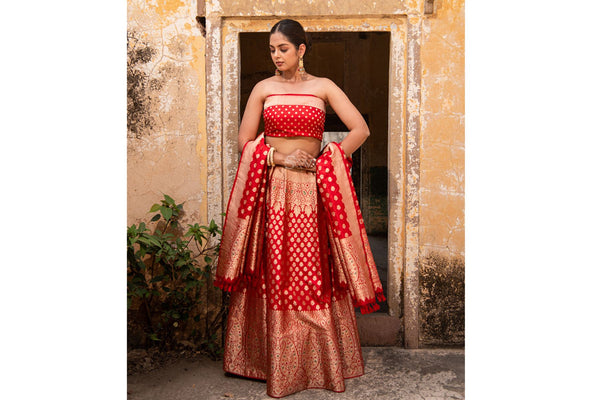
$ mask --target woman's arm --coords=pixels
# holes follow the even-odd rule
[[[325,82],[326,98],[329,103],[338,116],[350,131],[343,141],[340,144],[346,156],[349,157],[361,146],[370,134],[368,127],[364,119],[358,110],[350,101],[344,92],[332,81],[326,78],[323,78]]]
[[[238,151],[242,152],[244,146],[247,142],[255,139],[257,135],[264,102],[264,85],[262,81],[255,85],[248,99],[246,106],[239,129],[238,138]]]

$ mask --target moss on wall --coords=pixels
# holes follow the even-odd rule
[[[420,304],[420,345],[464,345],[465,331],[465,265],[463,257],[448,257],[434,252],[429,254],[421,260],[419,268]]]
[[[156,52],[149,44],[140,38],[136,31],[132,30],[128,30],[127,35],[127,119],[128,137],[140,138],[143,134],[151,132],[155,123],[152,111],[155,102],[153,97],[150,93],[150,89],[157,89],[152,83],[148,75],[144,70],[144,66],[151,61]]]
[[[204,41],[201,30],[195,21],[196,10],[194,2],[167,0],[156,3],[150,3],[139,0],[128,0],[127,70],[128,88],[127,131],[128,195],[127,202],[128,224],[136,223],[144,219],[150,206],[165,193],[186,203],[185,223],[193,221],[206,224],[206,136],[204,76]]]
[[[205,55],[205,41],[195,19],[197,14],[196,3],[191,1],[169,0],[150,2],[139,0],[128,0],[127,69],[127,94],[128,98],[127,121],[128,138],[127,143],[127,224],[149,223],[149,208],[166,194],[184,204],[185,213],[180,217],[182,226],[195,223],[207,224],[206,195],[207,188],[206,131]],[[215,310],[213,306],[222,300],[220,291],[211,286],[202,289],[201,322],[178,327],[178,338],[185,339],[193,329],[204,330],[205,316],[214,314]],[[130,346],[144,345],[147,338],[143,335],[132,334]],[[133,324],[136,319],[135,308],[131,310],[129,322]]]

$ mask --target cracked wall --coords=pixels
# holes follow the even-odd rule
[[[419,274],[420,302],[419,317],[421,346],[464,345],[465,270],[464,255],[464,200],[465,170],[464,113],[464,1],[445,0],[436,2],[436,16],[424,20],[422,37],[421,56],[422,67],[421,92],[420,225],[420,262]]]
[[[148,219],[148,211],[152,204],[160,201],[164,192],[179,202],[184,202],[184,223],[191,222],[206,223],[206,158],[204,64],[204,40],[195,19],[197,13],[195,1],[165,0],[146,1],[128,0],[128,68],[128,102],[127,169],[128,191],[127,203],[128,225]]]
[[[422,67],[421,142],[420,222],[420,252],[424,256],[432,252],[453,256],[464,256],[464,187],[465,183],[464,104],[464,0],[438,0],[436,6],[437,10],[435,16],[424,20],[423,25],[421,56]]]
[[[239,93],[239,77],[230,74],[238,70],[230,65],[239,58],[236,36],[238,31],[255,31],[267,21],[289,16],[306,22],[316,31],[352,31],[371,30],[377,23],[390,27],[391,37],[389,81],[400,83],[389,87],[389,199],[391,301],[398,304],[403,293],[408,293],[404,318],[406,327],[416,328],[417,316],[408,318],[406,312],[419,307],[419,261],[435,254],[451,257],[464,257],[464,1],[436,0],[435,15],[423,16],[423,0],[357,2],[348,0],[302,0],[293,2],[284,0],[208,0],[205,11],[195,0],[128,0],[128,203],[128,225],[148,218],[147,210],[166,193],[184,204],[186,215],[183,222],[205,222],[210,216],[218,220],[227,198],[238,155],[233,145],[238,123],[237,104]],[[197,14],[206,16],[206,41],[194,19]],[[428,299],[426,292],[421,291],[422,302]],[[394,317],[402,313],[396,304]],[[413,328],[409,336],[419,335]]]

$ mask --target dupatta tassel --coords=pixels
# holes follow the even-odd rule
[[[355,307],[360,307],[362,314],[374,312],[380,308],[376,301],[385,301],[382,285],[380,281],[367,237],[355,190],[351,178],[350,172],[351,162],[346,158],[342,148],[338,143],[329,143],[316,163],[317,185],[323,206],[325,207],[333,273],[336,286],[341,287],[347,287]]]
[[[237,289],[238,280],[236,279],[229,279],[220,277],[216,277],[213,282],[215,286],[223,290],[224,291],[231,292]]]
[[[362,314],[366,314],[374,312],[380,309],[380,307],[375,300],[375,298],[373,298],[357,303],[353,303],[354,307],[359,308],[361,313]]]

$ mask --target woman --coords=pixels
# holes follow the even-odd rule
[[[249,98],[239,131],[238,145],[242,154],[228,206],[215,282],[216,286],[231,292],[223,370],[229,373],[267,381],[267,394],[272,397],[282,397],[307,388],[323,388],[338,392],[345,391],[344,379],[363,375],[364,369],[354,310],[358,306],[363,313],[378,310],[376,300],[385,301],[350,176],[350,156],[370,135],[363,118],[347,97],[330,79],[312,76],[304,70],[303,57],[310,47],[304,28],[296,21],[285,19],[272,26],[269,46],[276,71],[275,75],[256,84]],[[319,156],[327,102],[350,130],[343,142],[329,144]],[[257,137],[261,114],[265,123],[265,132]]]

